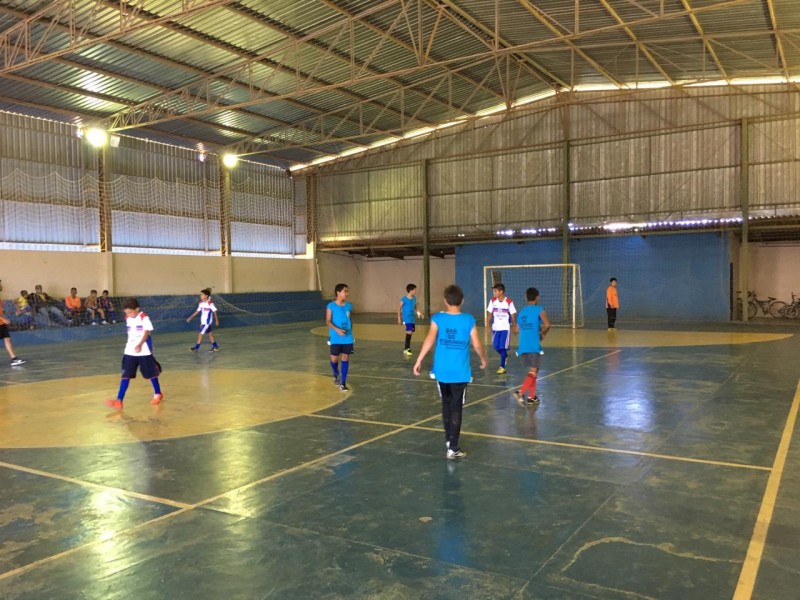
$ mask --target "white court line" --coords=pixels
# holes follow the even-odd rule
[[[734,595],[732,600],[749,600],[752,595],[763,555],[768,532],[772,518],[782,475],[794,430],[800,403],[800,383],[798,383],[792,405],[789,412],[773,465],[771,474],[768,480],[756,522]]]

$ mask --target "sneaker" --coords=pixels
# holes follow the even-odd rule
[[[413,353],[412,352],[410,349],[404,349],[403,352],[404,355],[407,356],[412,356]]]
[[[530,405],[535,405],[540,403],[540,398],[536,395],[532,397],[527,399],[527,404]]]
[[[150,402],[151,405],[156,405],[160,403],[163,399],[163,393],[159,393],[154,395]]]
[[[350,391],[350,388],[345,384],[341,384],[340,386],[339,384],[339,389],[344,392]]]
[[[92,321],[91,325],[93,326],[97,326],[99,324],[95,321]]]
[[[218,346],[214,346],[208,351],[211,352],[219,352],[220,348]]]
[[[196,353],[197,351],[198,353],[198,348],[194,346],[190,348],[191,351]]]
[[[123,406],[123,402],[121,400],[117,399],[106,400],[105,404],[110,407],[116,410],[122,410]]]
[[[524,394],[521,390],[517,390],[513,392],[516,399],[520,405],[524,404],[526,399]]]
[[[446,455],[446,459],[453,460],[466,457],[466,453],[459,449],[454,450],[448,449]]]
[[[506,369],[503,367],[499,367],[496,372],[498,374],[504,374],[506,373]]]
[[[107,325],[109,323],[105,320],[104,320],[100,323],[103,325]]]
[[[10,366],[20,366],[26,363],[26,360],[22,359],[18,357],[14,357],[10,362]]]

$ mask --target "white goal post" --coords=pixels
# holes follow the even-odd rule
[[[492,265],[483,267],[484,313],[484,323],[487,323],[486,308],[493,295],[492,290],[494,285],[501,282],[505,287],[505,295],[513,300],[518,312],[527,304],[525,292],[528,287],[536,287],[540,294],[540,302],[553,326],[563,326],[575,328],[584,326],[584,317],[580,265],[575,263],[562,263],[560,264],[514,265]]]

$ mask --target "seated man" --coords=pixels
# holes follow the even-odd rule
[[[33,312],[28,300],[28,294],[27,290],[21,290],[19,298],[15,302],[16,311],[15,312],[20,327],[24,329],[33,328]]]
[[[97,317],[99,315],[103,325],[107,324],[105,311],[99,304],[99,299],[97,295],[97,290],[92,289],[84,302],[84,306],[87,314],[87,319],[91,319],[91,324],[95,326],[98,324]]]
[[[28,294],[28,301],[34,313],[39,315],[42,318],[45,325],[50,325],[51,318],[61,325],[67,325],[68,321],[64,315],[58,307],[58,301],[43,291],[41,284],[36,284],[34,294]]]
[[[64,301],[66,308],[64,315],[69,320],[71,325],[80,324],[83,313],[83,308],[81,300],[77,294],[77,290],[74,286],[70,291],[70,295],[67,296]]]
[[[103,290],[102,295],[98,300],[99,306],[105,313],[105,317],[104,318],[112,323],[116,323],[116,313],[115,306],[112,299],[109,296],[108,290]]]

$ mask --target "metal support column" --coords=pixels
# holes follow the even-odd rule
[[[231,256],[231,198],[232,194],[231,185],[231,175],[229,169],[222,163],[221,156],[218,164],[219,178],[219,192],[220,204],[219,208],[220,228],[220,252],[221,256]]]
[[[750,162],[749,157],[750,153],[749,142],[749,122],[747,118],[742,118],[740,126],[740,198],[742,222],[741,229],[741,243],[739,253],[739,294],[742,304],[742,321],[746,323],[748,319],[749,260],[749,170]]]
[[[429,160],[424,158],[421,165],[421,170],[422,214],[423,256],[423,261],[424,309],[424,313],[428,318],[431,314],[431,289],[430,266],[429,228],[430,210],[430,200],[428,190],[428,182]]]
[[[96,149],[98,177],[99,228],[99,242],[100,252],[112,252],[112,213],[110,200],[107,192],[108,170],[106,162],[106,150],[103,146]]]
[[[566,139],[563,144],[562,151],[562,242],[562,263],[566,264],[570,262],[570,230],[569,225],[571,221],[571,166],[570,157],[571,147],[570,140]],[[571,300],[570,287],[570,275],[568,267],[562,267],[562,315],[569,315]],[[573,319],[575,311],[573,306]]]

